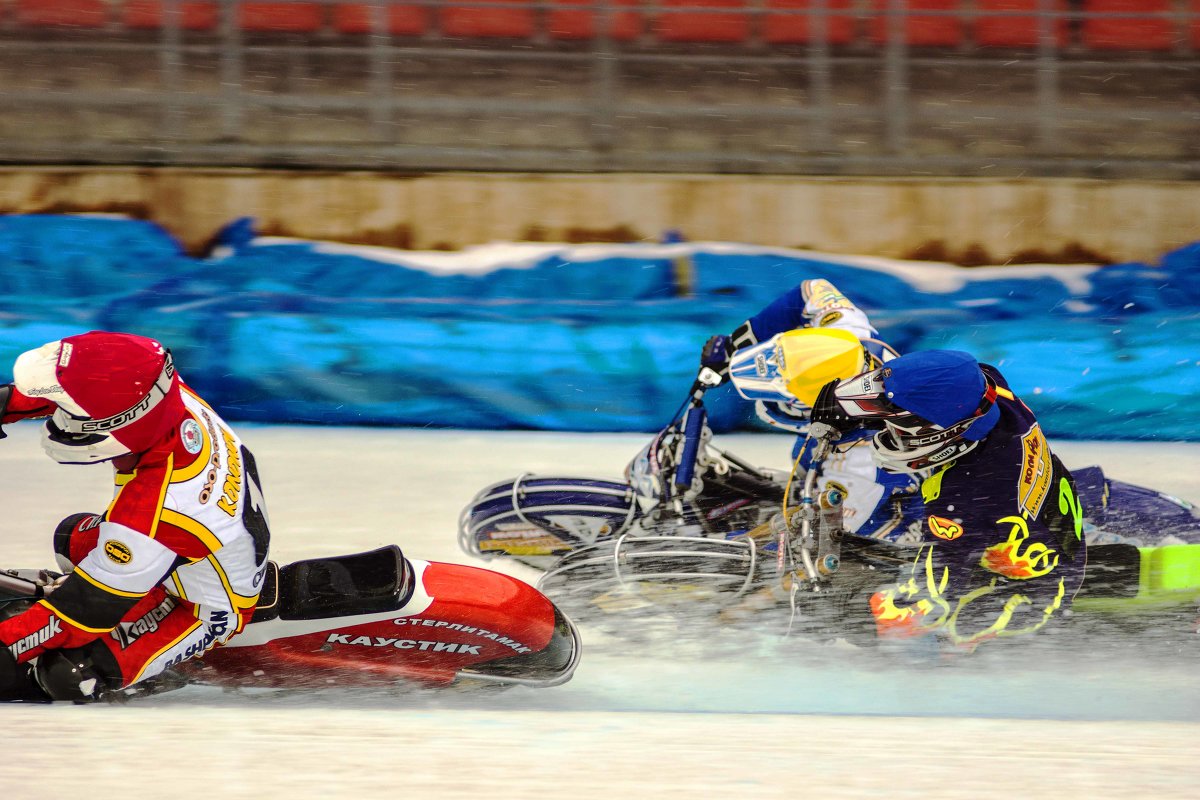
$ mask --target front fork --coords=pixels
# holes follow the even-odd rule
[[[829,484],[818,493],[816,484],[819,467],[832,450],[836,432],[828,426],[818,423],[811,423],[809,434],[815,441],[810,465],[806,472],[799,508],[794,511],[781,513],[771,523],[777,531],[778,543],[777,569],[781,578],[793,593],[801,588],[817,591],[840,567],[840,551],[844,533],[842,505],[845,498],[841,489]]]
[[[777,539],[777,572],[784,584],[807,584],[807,588],[816,589],[837,572],[840,566],[840,554],[844,531],[842,504],[844,497],[840,489],[830,486],[815,496],[807,494],[800,507],[786,517],[780,512],[770,522]]]

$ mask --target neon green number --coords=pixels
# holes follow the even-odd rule
[[[1059,511],[1065,515],[1069,513],[1073,521],[1075,535],[1078,540],[1082,540],[1082,508],[1068,480],[1064,477],[1060,479],[1059,488]]]

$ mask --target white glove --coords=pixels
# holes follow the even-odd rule
[[[70,575],[68,574],[64,574],[53,579],[43,585],[43,596],[49,595],[66,581]]]

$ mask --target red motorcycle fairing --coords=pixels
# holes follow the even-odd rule
[[[225,646],[212,651],[196,662],[197,679],[220,685],[283,688],[380,685],[404,681],[430,686],[447,685],[464,676],[494,682],[550,686],[569,681],[579,659],[579,637],[572,623],[537,589],[513,577],[485,569],[445,563],[410,560],[415,579],[412,594],[402,606],[392,610],[314,619],[289,619],[281,617],[253,623]]]

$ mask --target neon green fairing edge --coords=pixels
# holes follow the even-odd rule
[[[1080,612],[1133,613],[1193,603],[1200,599],[1200,543],[1138,548],[1140,555],[1139,583],[1137,595],[1129,598],[1079,598],[1072,606]]]

